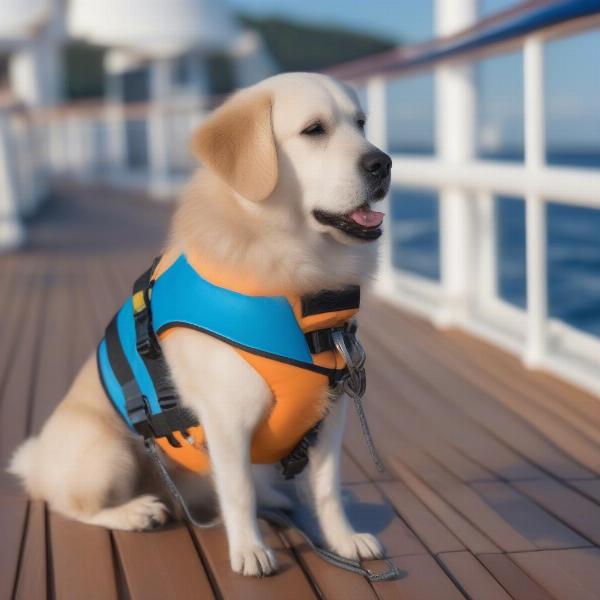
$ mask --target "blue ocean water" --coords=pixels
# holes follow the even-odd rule
[[[549,198],[547,207],[548,275],[548,298],[550,315],[586,332],[600,336],[600,210],[559,204],[560,198]],[[391,206],[393,250],[393,261],[396,266],[436,280],[440,277],[438,193],[434,190],[426,191],[419,189],[397,188],[392,191]],[[498,253],[498,291],[503,299],[520,307],[526,307],[525,205],[522,198],[498,196],[496,200]],[[572,153],[548,152],[547,163],[573,166],[600,167],[600,152],[586,152]]]

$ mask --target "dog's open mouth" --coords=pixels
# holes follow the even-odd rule
[[[314,218],[322,224],[330,226],[340,230],[350,236],[365,240],[374,240],[380,237],[382,233],[381,226],[385,215],[381,212],[373,211],[367,203],[346,214],[339,214],[331,213],[317,209],[313,211]]]

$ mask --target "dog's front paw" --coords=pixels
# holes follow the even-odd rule
[[[248,576],[264,576],[269,575],[276,571],[278,567],[277,560],[272,550],[268,547],[259,543],[249,546],[244,546],[232,549],[230,553],[231,569],[236,572]]]
[[[337,540],[335,544],[331,544],[332,551],[343,557],[354,560],[367,559],[374,559],[383,557],[383,547],[377,538],[373,535],[369,533],[354,533],[341,540]]]

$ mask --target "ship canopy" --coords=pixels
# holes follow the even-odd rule
[[[227,50],[234,41],[238,33],[235,21],[226,3],[218,0],[71,0],[68,18],[68,30],[71,37],[82,38],[92,43],[113,47],[119,47],[137,51],[152,57],[169,57],[195,49],[205,51]],[[11,0],[15,4],[23,0]]]
[[[38,28],[44,24],[50,19],[54,5],[53,0],[0,0],[0,38],[8,40],[17,40],[34,36]]]

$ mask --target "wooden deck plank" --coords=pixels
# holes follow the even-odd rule
[[[437,503],[438,506],[449,505],[455,510],[450,513],[444,510],[443,515],[453,515],[457,512],[463,515],[464,531],[473,530],[467,525],[466,520],[477,523],[477,528],[496,545],[506,551],[531,550],[536,547],[523,536],[483,501],[481,497],[466,484],[447,471],[444,467],[428,459],[420,449],[405,447],[399,451],[396,445],[397,441],[393,428],[386,419],[381,419],[372,414],[371,427],[376,440],[380,440],[380,445],[387,455],[393,457],[390,466],[401,478],[406,475],[406,468],[400,473],[397,468],[403,464],[421,480],[422,484],[419,489],[430,488],[425,497],[437,496],[441,501]],[[416,479],[410,478],[404,482],[411,487]],[[452,523],[456,525],[454,518]]]
[[[403,320],[397,318],[393,321],[385,320],[385,314],[378,310],[376,319],[372,318],[375,311],[368,312],[364,323],[370,330],[370,340],[375,338],[385,347],[386,351],[396,355],[399,363],[406,365],[416,375],[422,378],[439,394],[470,419],[474,420],[489,432],[493,432],[507,444],[535,464],[558,477],[567,478],[593,478],[594,474],[575,461],[548,441],[545,436],[536,429],[534,425],[504,406],[488,391],[476,386],[465,378],[461,364],[453,359],[452,352],[445,352],[443,360],[433,352],[424,352],[418,345],[417,333],[406,328]],[[411,344],[396,344],[397,339],[411,339]],[[391,307],[386,307],[386,311],[390,311]]]
[[[29,503],[25,536],[24,536],[14,596],[15,600],[28,600],[32,599],[41,600],[49,597],[48,590],[48,573],[50,569],[46,549],[46,516],[44,503],[38,501],[34,501]]]
[[[578,489],[589,498],[596,502],[596,503],[600,504],[600,479],[596,479],[592,480],[574,480],[570,481],[570,485]]]
[[[346,450],[342,450],[340,462],[340,480],[342,484],[350,484],[367,482],[371,480]]]
[[[470,485],[484,500],[491,507],[536,547],[540,549],[550,549],[580,547],[589,546],[589,542],[528,498],[513,489],[505,483],[499,482],[484,482]],[[522,490],[520,484],[536,484],[541,482],[519,482],[514,485]]]
[[[431,488],[406,466],[403,462],[396,458],[392,458],[389,462],[400,478],[414,494],[444,525],[450,531],[470,550],[475,553],[492,553],[500,551],[499,547],[495,544],[485,535],[468,519],[446,501],[444,497]]]
[[[0,598],[10,598],[14,589],[19,561],[21,546],[25,527],[27,511],[27,500],[20,498],[11,498],[9,499],[0,499],[0,530],[2,534],[2,543],[0,547]]]
[[[576,409],[578,393],[573,387],[569,391],[570,404],[566,403],[556,387],[540,386],[540,379],[533,377],[531,372],[526,372],[520,369],[515,369],[513,364],[499,358],[497,353],[490,354],[487,346],[483,346],[474,340],[463,335],[450,335],[449,340],[454,348],[458,344],[460,352],[464,352],[465,358],[476,367],[489,379],[499,383],[505,388],[507,395],[517,397],[526,397],[530,403],[543,413],[550,413],[558,419],[559,423],[563,422],[569,424],[585,437],[591,438],[598,445],[600,438],[600,410],[588,411],[585,415]],[[592,413],[596,419],[590,419]],[[585,402],[589,407],[589,399]]]
[[[433,558],[427,555],[406,556],[397,562],[399,567],[403,572],[402,578],[388,582],[374,583],[373,586],[378,596],[382,600],[465,600],[463,595]],[[332,594],[331,598],[343,597]]]
[[[400,421],[403,413],[397,403],[409,404],[430,421],[426,429],[433,434],[422,438],[424,444],[428,438],[437,437],[447,440],[468,456],[474,457],[490,471],[505,479],[529,479],[545,477],[543,473],[511,448],[506,445],[505,441],[495,436],[480,422],[473,420],[451,402],[437,389],[423,381],[420,374],[407,368],[396,360],[390,361],[390,348],[383,345],[377,330],[363,335],[368,354],[373,359],[369,367],[370,376],[368,394],[372,392],[372,380],[379,378],[395,392],[388,392],[388,405],[393,400],[398,412],[396,419]],[[376,394],[372,403],[376,404],[377,398]]]
[[[552,600],[550,594],[504,554],[482,554],[477,557],[486,567],[488,570],[512,597],[516,600]]]
[[[600,544],[600,506],[560,482],[552,480],[532,482],[515,482],[515,487],[550,512],[555,515],[586,538],[598,545]]]
[[[60,599],[113,600],[118,598],[116,577],[111,544],[110,533],[107,529],[83,524],[54,513],[49,513],[49,532],[52,551],[52,578],[55,597]]]
[[[477,432],[465,432],[464,424],[460,422],[460,431],[454,414],[443,420],[445,427],[441,426],[441,415],[421,411],[432,399],[422,397],[428,390],[420,389],[397,372],[396,366],[387,353],[375,352],[367,366],[369,372],[368,387],[364,403],[369,414],[379,414],[395,427],[397,440],[404,440],[408,445],[419,447],[463,481],[467,482],[472,481],[493,480],[497,478],[492,472],[470,458],[475,456],[473,442],[478,443]],[[423,436],[422,431],[430,431],[436,435]],[[529,475],[535,475],[535,470],[528,470]]]
[[[36,374],[33,391],[30,429],[27,433],[37,433],[66,392],[70,382],[73,347],[75,336],[80,324],[71,322],[75,301],[73,283],[68,271],[55,269],[45,281],[44,290],[44,316],[39,334],[40,338],[39,358],[36,367]]]
[[[575,411],[570,411],[538,390],[532,387],[530,380],[523,378],[523,370],[513,375],[499,373],[494,363],[480,353],[463,354],[460,348],[448,338],[444,338],[441,343],[434,337],[435,331],[421,323],[414,328],[415,333],[414,338],[422,349],[429,354],[440,358],[451,369],[473,385],[491,394],[499,403],[518,415],[534,429],[542,434],[566,454],[591,471],[597,473],[600,468],[600,433],[589,422],[579,418]],[[415,325],[414,321],[403,320],[403,324]]]
[[[510,600],[511,596],[506,591],[498,582],[474,556],[469,552],[464,551],[460,552],[443,553],[439,555],[439,559],[452,579],[463,589],[470,598],[484,598],[487,600]]]
[[[246,600],[269,598],[307,599],[317,597],[310,583],[294,557],[271,526],[261,521],[261,528],[265,541],[274,551],[281,568],[275,576],[264,578],[249,578],[232,572],[230,566],[227,540],[224,530],[220,528],[205,530],[194,528],[193,533],[200,545],[213,577],[219,589],[219,593],[225,600],[242,598]]]
[[[478,529],[500,548],[506,551],[529,550],[535,549],[534,545],[499,514],[494,508],[489,506],[485,501],[466,484],[459,481],[440,468],[426,473],[420,472],[419,476],[435,493],[472,523],[476,523]]]
[[[12,350],[14,354],[13,361],[2,387],[2,401],[0,405],[0,465],[6,465],[17,446],[23,441],[30,429],[31,407],[33,396],[34,375],[39,352],[39,325],[43,308],[43,267],[39,263],[28,263],[23,265],[19,286],[23,295],[24,310],[19,323],[20,335]],[[13,476],[8,474],[2,469],[0,476],[1,495],[13,494],[22,495],[23,491]]]
[[[113,535],[126,584],[132,598],[144,599],[185,598],[213,598],[214,594],[203,565],[197,553],[189,532],[183,524],[153,532],[135,532],[115,531]]]
[[[559,403],[565,407],[570,415],[582,417],[586,422],[594,424],[595,429],[600,429],[600,408],[597,397],[567,382],[561,380],[551,374],[540,371],[524,370],[518,358],[495,347],[483,340],[476,340],[471,336],[459,330],[452,330],[447,333],[448,337],[467,350],[471,357],[475,354],[486,357],[490,364],[496,365],[498,369],[497,373],[507,377],[514,377],[529,382],[535,390],[544,394],[553,404]]]
[[[22,323],[27,307],[27,298],[23,297],[21,277],[16,271],[15,260],[3,260],[0,269],[2,280],[0,287],[1,292],[0,297],[1,306],[0,319],[0,331],[2,331],[2,344],[0,344],[0,393],[13,361]]]
[[[510,555],[515,562],[534,579],[558,599],[581,600],[598,600],[600,596],[600,549],[595,548],[587,549],[557,550],[542,551],[530,553],[519,553]]]
[[[377,484],[379,488],[404,520],[421,540],[431,553],[448,552],[463,550],[464,546],[457,538],[425,505],[402,481],[390,481]]]

